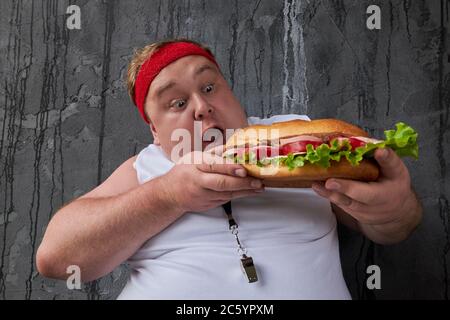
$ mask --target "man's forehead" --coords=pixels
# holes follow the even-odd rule
[[[194,78],[200,74],[206,71],[210,71],[218,73],[217,67],[211,62],[207,59],[201,56],[188,56],[180,59],[172,63],[163,69],[155,78],[152,83],[150,87],[150,92],[156,94],[163,87],[167,86],[171,82],[175,82],[180,76],[186,74],[191,76]]]

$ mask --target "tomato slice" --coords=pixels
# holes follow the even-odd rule
[[[283,145],[280,149],[280,155],[288,155],[289,153],[306,152],[306,147],[309,143],[310,144],[315,148],[324,143],[321,141],[297,141],[295,142]]]
[[[351,144],[353,150],[357,148],[365,145],[366,144],[365,142],[355,138],[350,137],[349,139],[349,143]]]

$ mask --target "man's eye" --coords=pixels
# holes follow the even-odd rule
[[[207,85],[204,89],[204,92],[207,93],[212,92],[214,88],[214,85],[212,84]]]
[[[181,109],[186,106],[186,101],[184,100],[176,100],[178,101],[174,101],[171,105],[171,106],[176,108],[177,109]]]

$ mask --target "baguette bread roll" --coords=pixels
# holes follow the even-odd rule
[[[307,188],[311,187],[313,181],[323,181],[329,178],[340,178],[364,181],[375,181],[379,175],[379,168],[376,162],[371,159],[363,159],[357,166],[352,166],[344,157],[339,162],[333,161],[330,162],[331,166],[327,168],[322,167],[316,164],[307,163],[301,167],[297,167],[290,171],[286,165],[275,166],[271,164],[261,167],[255,164],[246,163],[241,165],[248,171],[248,175],[261,179],[266,187],[295,188]],[[346,137],[369,137],[368,133],[359,127],[337,119],[319,119],[310,121],[296,120],[275,123],[271,125],[253,125],[236,131],[227,141],[225,148],[227,150],[248,146],[255,146],[266,143],[268,141],[279,141],[285,138],[302,135],[307,135],[322,138],[331,135],[340,135]]]

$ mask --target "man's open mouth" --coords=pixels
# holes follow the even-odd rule
[[[202,132],[202,142],[205,143],[210,143],[220,141],[218,140],[223,141],[224,144],[225,142],[225,130],[218,126],[215,126],[207,128]]]
[[[204,145],[208,145],[214,143],[214,145],[218,145],[225,144],[226,140],[225,134],[225,130],[219,126],[213,126],[206,128],[202,133],[202,144]]]

